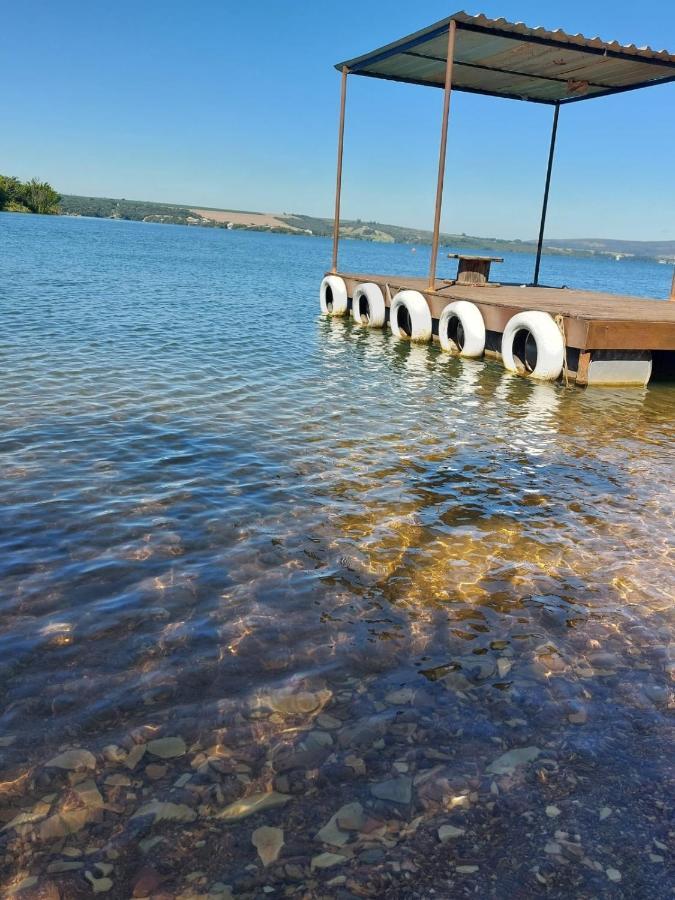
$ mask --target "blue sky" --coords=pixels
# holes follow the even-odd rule
[[[333,199],[339,77],[332,64],[365,52],[451,14],[461,7],[435,0],[414,4],[400,0],[362,0],[234,3],[229,0],[119,0],[115,2],[8,0],[2,15],[0,172],[47,179],[61,192],[179,202],[240,209],[330,215]],[[675,240],[675,83],[562,108],[547,236]],[[504,237],[532,238],[537,230],[552,110],[538,105],[456,93],[452,100],[443,230]],[[345,155],[343,215],[428,228],[432,223],[442,92],[357,77],[350,79]],[[672,0],[655,0],[646,7],[623,0],[613,2],[482,0],[482,12],[494,16],[675,51],[675,22]]]

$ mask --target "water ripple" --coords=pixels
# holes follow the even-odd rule
[[[665,384],[639,390],[571,390],[512,377],[492,362],[458,360],[317,314],[316,292],[327,244],[320,240],[118,223],[1,216],[0,309],[5,327],[0,338],[0,678],[0,819],[0,869],[8,886],[29,878],[56,879],[63,896],[84,896],[113,862],[111,896],[129,897],[142,872],[151,868],[171,897],[221,881],[241,896],[258,897],[266,884],[304,896],[328,896],[326,883],[340,874],[357,896],[504,895],[592,896],[668,896],[663,854],[669,754],[673,623],[673,391]],[[329,847],[314,835],[348,801],[363,803],[371,830]],[[294,799],[235,827],[218,818],[227,804],[270,787]],[[407,250],[345,243],[355,270],[412,267]],[[191,850],[186,857],[175,827],[132,818],[148,799],[183,805]],[[249,832],[262,823],[284,828],[286,845],[276,869],[262,870]],[[183,736],[188,754],[127,767],[128,753],[157,736]],[[67,777],[45,764],[65,748],[88,748],[95,756],[95,769]],[[488,765],[503,753],[527,746],[539,748],[540,765],[494,774]],[[564,260],[568,277],[599,281],[609,272],[592,261]],[[393,779],[414,785],[406,804],[383,798],[376,785]],[[93,813],[76,794],[86,775],[106,797]],[[138,849],[147,830],[177,843],[173,854]],[[454,853],[438,854],[438,827],[462,828]],[[310,868],[312,857],[343,847],[333,869]],[[635,268],[636,291],[661,274]],[[83,818],[67,828],[60,817],[74,810]],[[87,848],[92,862],[65,868]],[[10,825],[28,811],[29,823]]]

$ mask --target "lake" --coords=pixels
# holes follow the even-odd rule
[[[567,389],[507,375],[496,361],[465,361],[318,315],[318,287],[331,255],[329,240],[122,222],[0,214],[0,686],[0,884],[26,898],[228,898],[671,897],[667,847],[672,786],[673,560],[675,386],[655,383],[643,389]],[[672,269],[649,262],[544,257],[542,282],[667,297]],[[429,249],[344,241],[340,264],[354,271],[424,274]],[[532,255],[511,255],[500,269],[501,280],[531,278]]]

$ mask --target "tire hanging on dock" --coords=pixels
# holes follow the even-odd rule
[[[486,334],[484,322],[479,308],[474,304],[468,301],[460,300],[448,304],[443,310],[439,319],[439,341],[443,350],[466,358],[477,358],[482,356],[485,350]]]
[[[352,304],[352,315],[355,323],[373,328],[378,328],[384,326],[386,311],[384,297],[380,288],[374,283],[361,283],[354,293]]]
[[[334,275],[329,275],[323,278],[320,288],[320,305],[322,314],[334,316],[342,316],[348,313],[348,300],[347,289],[344,281],[341,277]]]
[[[565,348],[562,336],[558,327],[552,316],[545,312],[533,310],[516,314],[508,321],[502,337],[501,351],[504,366],[507,370],[542,380],[555,380],[560,376],[563,367]]]
[[[398,338],[423,343],[431,340],[432,332],[432,321],[430,309],[424,297],[420,292],[412,290],[403,290],[396,294],[391,304],[390,315],[390,325],[392,333]]]

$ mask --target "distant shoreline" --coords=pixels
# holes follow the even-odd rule
[[[115,219],[182,225],[190,227],[209,227],[299,235],[330,237],[333,232],[333,220],[296,213],[267,213],[183,205],[121,199],[62,195],[60,206],[60,215]],[[543,243],[545,255],[649,260],[675,265],[675,241],[632,241],[608,239],[548,239]],[[342,220],[340,230],[342,237],[375,242],[426,245],[431,243],[431,231],[358,220]],[[520,253],[536,253],[536,242],[444,233],[440,235],[442,246],[457,250]]]

